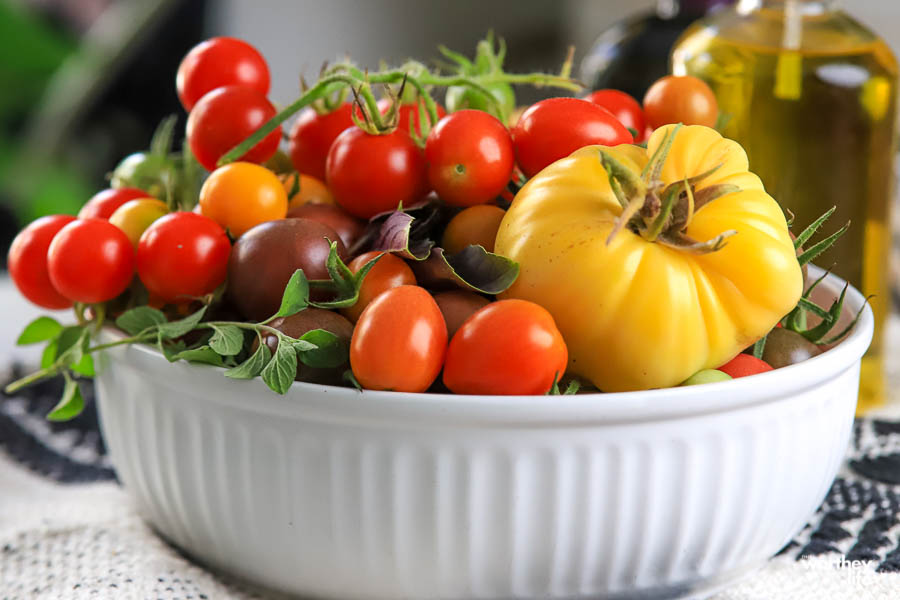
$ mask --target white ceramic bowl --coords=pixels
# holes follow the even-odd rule
[[[270,393],[260,381],[231,381],[213,367],[169,363],[155,351],[139,346],[107,351],[97,379],[103,432],[119,477],[153,526],[166,538],[202,562],[273,589],[321,598],[665,598],[707,594],[750,572],[776,553],[804,524],[823,499],[841,463],[853,421],[861,358],[874,330],[872,314],[867,307],[855,330],[840,345],[802,364],[735,381],[645,392],[549,397],[486,397],[385,393],[296,383],[284,398]],[[847,300],[848,312],[861,309],[864,298],[851,288]],[[843,282],[830,276],[822,290],[833,296]]]

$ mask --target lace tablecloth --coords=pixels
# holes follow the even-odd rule
[[[42,417],[58,399],[60,382],[50,382],[25,395],[0,401],[0,600],[51,600],[112,599],[159,600],[276,598],[272,594],[251,588],[199,567],[160,539],[144,524],[126,493],[117,484],[103,447],[92,402],[82,416],[67,424],[49,424]],[[732,588],[715,596],[715,600],[895,600],[900,598],[900,409],[893,403],[879,415],[857,421],[846,462],[821,508],[792,542],[764,568]],[[891,390],[900,390],[900,363],[891,372]],[[900,346],[900,319],[892,322],[890,339]]]

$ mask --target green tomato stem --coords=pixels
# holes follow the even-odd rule
[[[322,79],[295,101],[273,117],[242,142],[233,148],[220,158],[217,164],[221,166],[237,160],[285,121],[303,108],[327,93],[335,83],[342,82],[348,85],[359,83],[358,79],[345,75],[337,74]]]
[[[8,384],[4,389],[5,394],[12,394],[23,388],[46,378],[54,376],[59,373],[59,367],[55,364],[49,367],[42,369]]]
[[[498,102],[483,85],[493,83],[529,84],[538,87],[549,86],[576,91],[583,89],[579,83],[560,76],[540,73],[522,74],[490,73],[469,78],[457,75],[443,76],[427,72],[412,77],[405,71],[396,69],[368,74],[347,63],[342,63],[325,70],[321,79],[298,98],[273,117],[247,138],[220,158],[217,164],[221,166],[237,160],[279,126],[303,108],[319,99],[335,92],[341,86],[356,87],[370,109],[376,125],[381,123],[380,114],[370,88],[370,84],[384,84],[397,83],[405,77],[415,86],[425,100],[430,117],[437,118],[436,106],[423,86],[441,86],[466,85],[484,94],[495,107]]]

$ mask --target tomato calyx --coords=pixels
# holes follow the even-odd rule
[[[676,136],[681,126],[678,125],[667,135],[640,175],[620,161],[608,150],[603,148],[599,149],[599,158],[608,175],[610,186],[623,211],[606,241],[608,245],[622,229],[626,228],[650,242],[656,242],[683,251],[698,254],[714,252],[722,248],[728,238],[736,234],[736,230],[728,230],[709,240],[703,241],[695,240],[686,234],[686,230],[697,211],[705,205],[723,196],[740,191],[738,186],[730,184],[721,184],[706,187],[698,191],[696,186],[717,171],[721,164],[697,175],[665,186],[660,178],[661,171]]]
[[[295,100],[261,126],[242,142],[224,154],[218,161],[218,167],[237,160],[293,115],[322,98],[334,94],[342,88],[352,88],[363,100],[375,124],[381,121],[381,115],[377,113],[377,102],[371,90],[371,85],[380,84],[398,85],[405,79],[415,90],[433,121],[437,121],[437,104],[428,93],[429,86],[442,87],[464,86],[485,95],[488,105],[496,109],[497,100],[486,86],[494,84],[524,84],[539,87],[554,87],[580,93],[584,86],[571,78],[572,56],[571,50],[559,74],[550,74],[538,72],[519,74],[506,73],[501,71],[469,76],[457,72],[446,75],[430,71],[419,63],[409,62],[399,68],[390,68],[373,72],[363,71],[348,60],[333,65],[322,70],[318,80]],[[384,122],[378,129],[384,130]]]

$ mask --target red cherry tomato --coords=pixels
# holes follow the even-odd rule
[[[150,197],[146,191],[140,189],[127,187],[125,188],[114,188],[102,190],[94,195],[80,210],[78,214],[78,218],[83,219],[93,218],[108,219],[122,205],[131,200]]]
[[[326,159],[330,148],[335,139],[346,129],[354,126],[351,115],[352,104],[345,103],[331,113],[320,115],[311,108],[306,108],[301,111],[293,125],[289,138],[289,153],[295,169],[299,172],[324,181],[326,177]]]
[[[640,104],[636,99],[624,92],[612,89],[605,89],[592,92],[585,99],[606,109],[612,113],[625,127],[635,131],[635,142],[643,141],[647,125],[645,116]]]
[[[41,307],[49,309],[63,309],[71,306],[72,302],[57,291],[50,280],[47,261],[48,249],[54,236],[65,226],[76,219],[68,215],[53,215],[37,219],[22,230],[13,241],[8,254],[8,270],[11,278],[22,295],[31,302]]]
[[[511,177],[514,165],[514,154],[512,140],[506,127],[497,119],[488,113],[478,110],[462,110],[443,118],[430,133],[426,141],[425,156],[428,166],[428,181],[440,198],[450,205],[466,207],[493,201],[506,187]]]
[[[211,293],[225,280],[231,245],[223,228],[210,218],[191,212],[175,212],[158,219],[142,235],[138,244],[137,263],[139,277],[150,293],[168,302],[174,302]]]
[[[610,146],[633,142],[633,137],[611,112],[595,104],[578,98],[552,98],[532,104],[521,116],[512,131],[512,136],[518,165],[528,177],[532,177],[543,168],[582,147],[596,144]]]
[[[736,357],[724,365],[716,369],[723,372],[734,378],[738,378],[748,376],[773,370],[773,367],[764,361],[751,355],[742,353],[737,355]]]
[[[421,151],[406,133],[398,129],[387,135],[370,135],[359,128],[354,127],[343,132],[334,142],[328,154],[326,169],[326,181],[338,204],[356,217],[367,219],[379,213],[395,209],[400,203],[408,207],[427,192],[424,157]]]
[[[402,285],[384,292],[375,298],[362,313],[353,332],[350,349],[350,361],[352,372],[361,385],[367,389],[406,392],[422,392],[428,389],[439,374],[447,348],[447,328],[439,307],[430,294],[419,286]]]
[[[411,132],[409,127],[411,115],[415,126],[416,135],[421,133],[420,116],[420,111],[424,110],[416,103],[402,103],[398,109],[398,129],[407,133]],[[383,98],[378,101],[378,108],[383,115],[388,111],[391,105],[391,100],[387,98]],[[447,113],[443,106],[436,104],[436,110],[439,122]],[[421,116],[428,120],[427,114],[422,114]]]
[[[187,53],[180,63],[176,78],[176,85],[179,98],[186,111],[191,111],[196,102],[210,91],[220,87],[235,85],[252,88],[264,96],[268,94],[270,85],[270,73],[266,62],[262,56],[254,47],[239,39],[227,37],[215,37],[198,44]]]
[[[551,387],[555,378],[561,378],[566,369],[568,360],[567,347],[551,315],[540,305],[525,300],[509,299],[492,303],[477,311],[463,323],[450,342],[444,369],[443,381],[450,390],[459,394],[514,395],[544,395]]]
[[[714,128],[718,119],[719,110],[716,97],[710,88],[704,81],[692,76],[666,76],[655,82],[647,91],[643,100],[644,109],[648,124],[655,129],[667,124],[682,123],[686,125],[702,125]]]
[[[263,94],[251,88],[236,86],[228,86],[215,89],[201,98],[190,112],[187,123],[187,138],[191,149],[198,161],[208,170],[215,170],[218,159],[245,139],[276,114],[276,110]],[[239,159],[246,162],[263,163],[273,156],[277,150],[281,136],[280,125]]]
[[[54,237],[48,249],[47,260],[50,281],[60,294],[74,302],[93,304],[111,300],[123,292],[131,282],[134,274],[134,249],[126,234],[113,224],[101,219],[78,219],[64,226]]]

